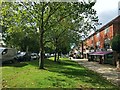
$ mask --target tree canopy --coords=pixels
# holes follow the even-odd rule
[[[58,48],[62,47],[66,45],[66,46],[71,42],[79,41],[80,37],[81,37],[82,33],[87,34],[89,34],[87,32],[94,28],[94,25],[90,24],[93,22],[93,19],[96,19],[96,12],[93,8],[92,10],[92,6],[94,6],[95,2],[87,2],[89,3],[84,2],[80,1],[82,2],[3,2],[2,5],[1,13],[2,15],[1,19],[1,23],[0,23],[3,28],[3,33],[4,41],[5,41],[7,45],[18,48],[22,50],[31,51],[36,48],[38,50],[40,50],[41,56],[40,60],[39,61],[39,67],[42,68],[44,67],[44,60],[45,46],[48,46],[50,43],[48,42],[51,42],[52,45],[51,46]]]
[[[117,52],[120,53],[120,35],[119,34],[117,35],[114,37],[113,36],[112,43],[112,49]]]

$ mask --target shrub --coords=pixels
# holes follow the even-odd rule
[[[120,34],[116,35],[114,38],[113,36],[112,42],[111,44],[113,45],[111,45],[113,50],[119,53],[120,53]]]

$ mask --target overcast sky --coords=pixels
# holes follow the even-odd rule
[[[118,16],[118,3],[120,0],[97,0],[97,1],[94,7],[93,7],[97,12],[97,14],[99,18],[99,22],[103,24],[97,28],[99,28],[106,24]]]

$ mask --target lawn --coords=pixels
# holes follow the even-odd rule
[[[91,71],[79,65],[75,62],[70,60],[67,58],[62,58],[60,63],[55,63],[52,58],[45,60],[45,70],[42,70],[38,69],[38,60],[31,61],[27,62],[23,62],[14,64],[4,65],[5,66],[1,67],[0,68],[2,68],[2,84],[4,88],[108,88],[110,89],[115,88],[117,87],[113,85],[109,82],[103,78],[98,74]]]

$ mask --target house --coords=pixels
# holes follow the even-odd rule
[[[111,43],[110,45],[112,38],[113,40],[113,37],[118,33],[116,32],[120,32],[120,15],[118,16],[114,19],[102,27],[97,31],[84,40],[84,46],[86,46],[86,48],[90,48],[88,49],[94,48],[94,50],[107,50],[105,51],[110,50],[111,50]]]

